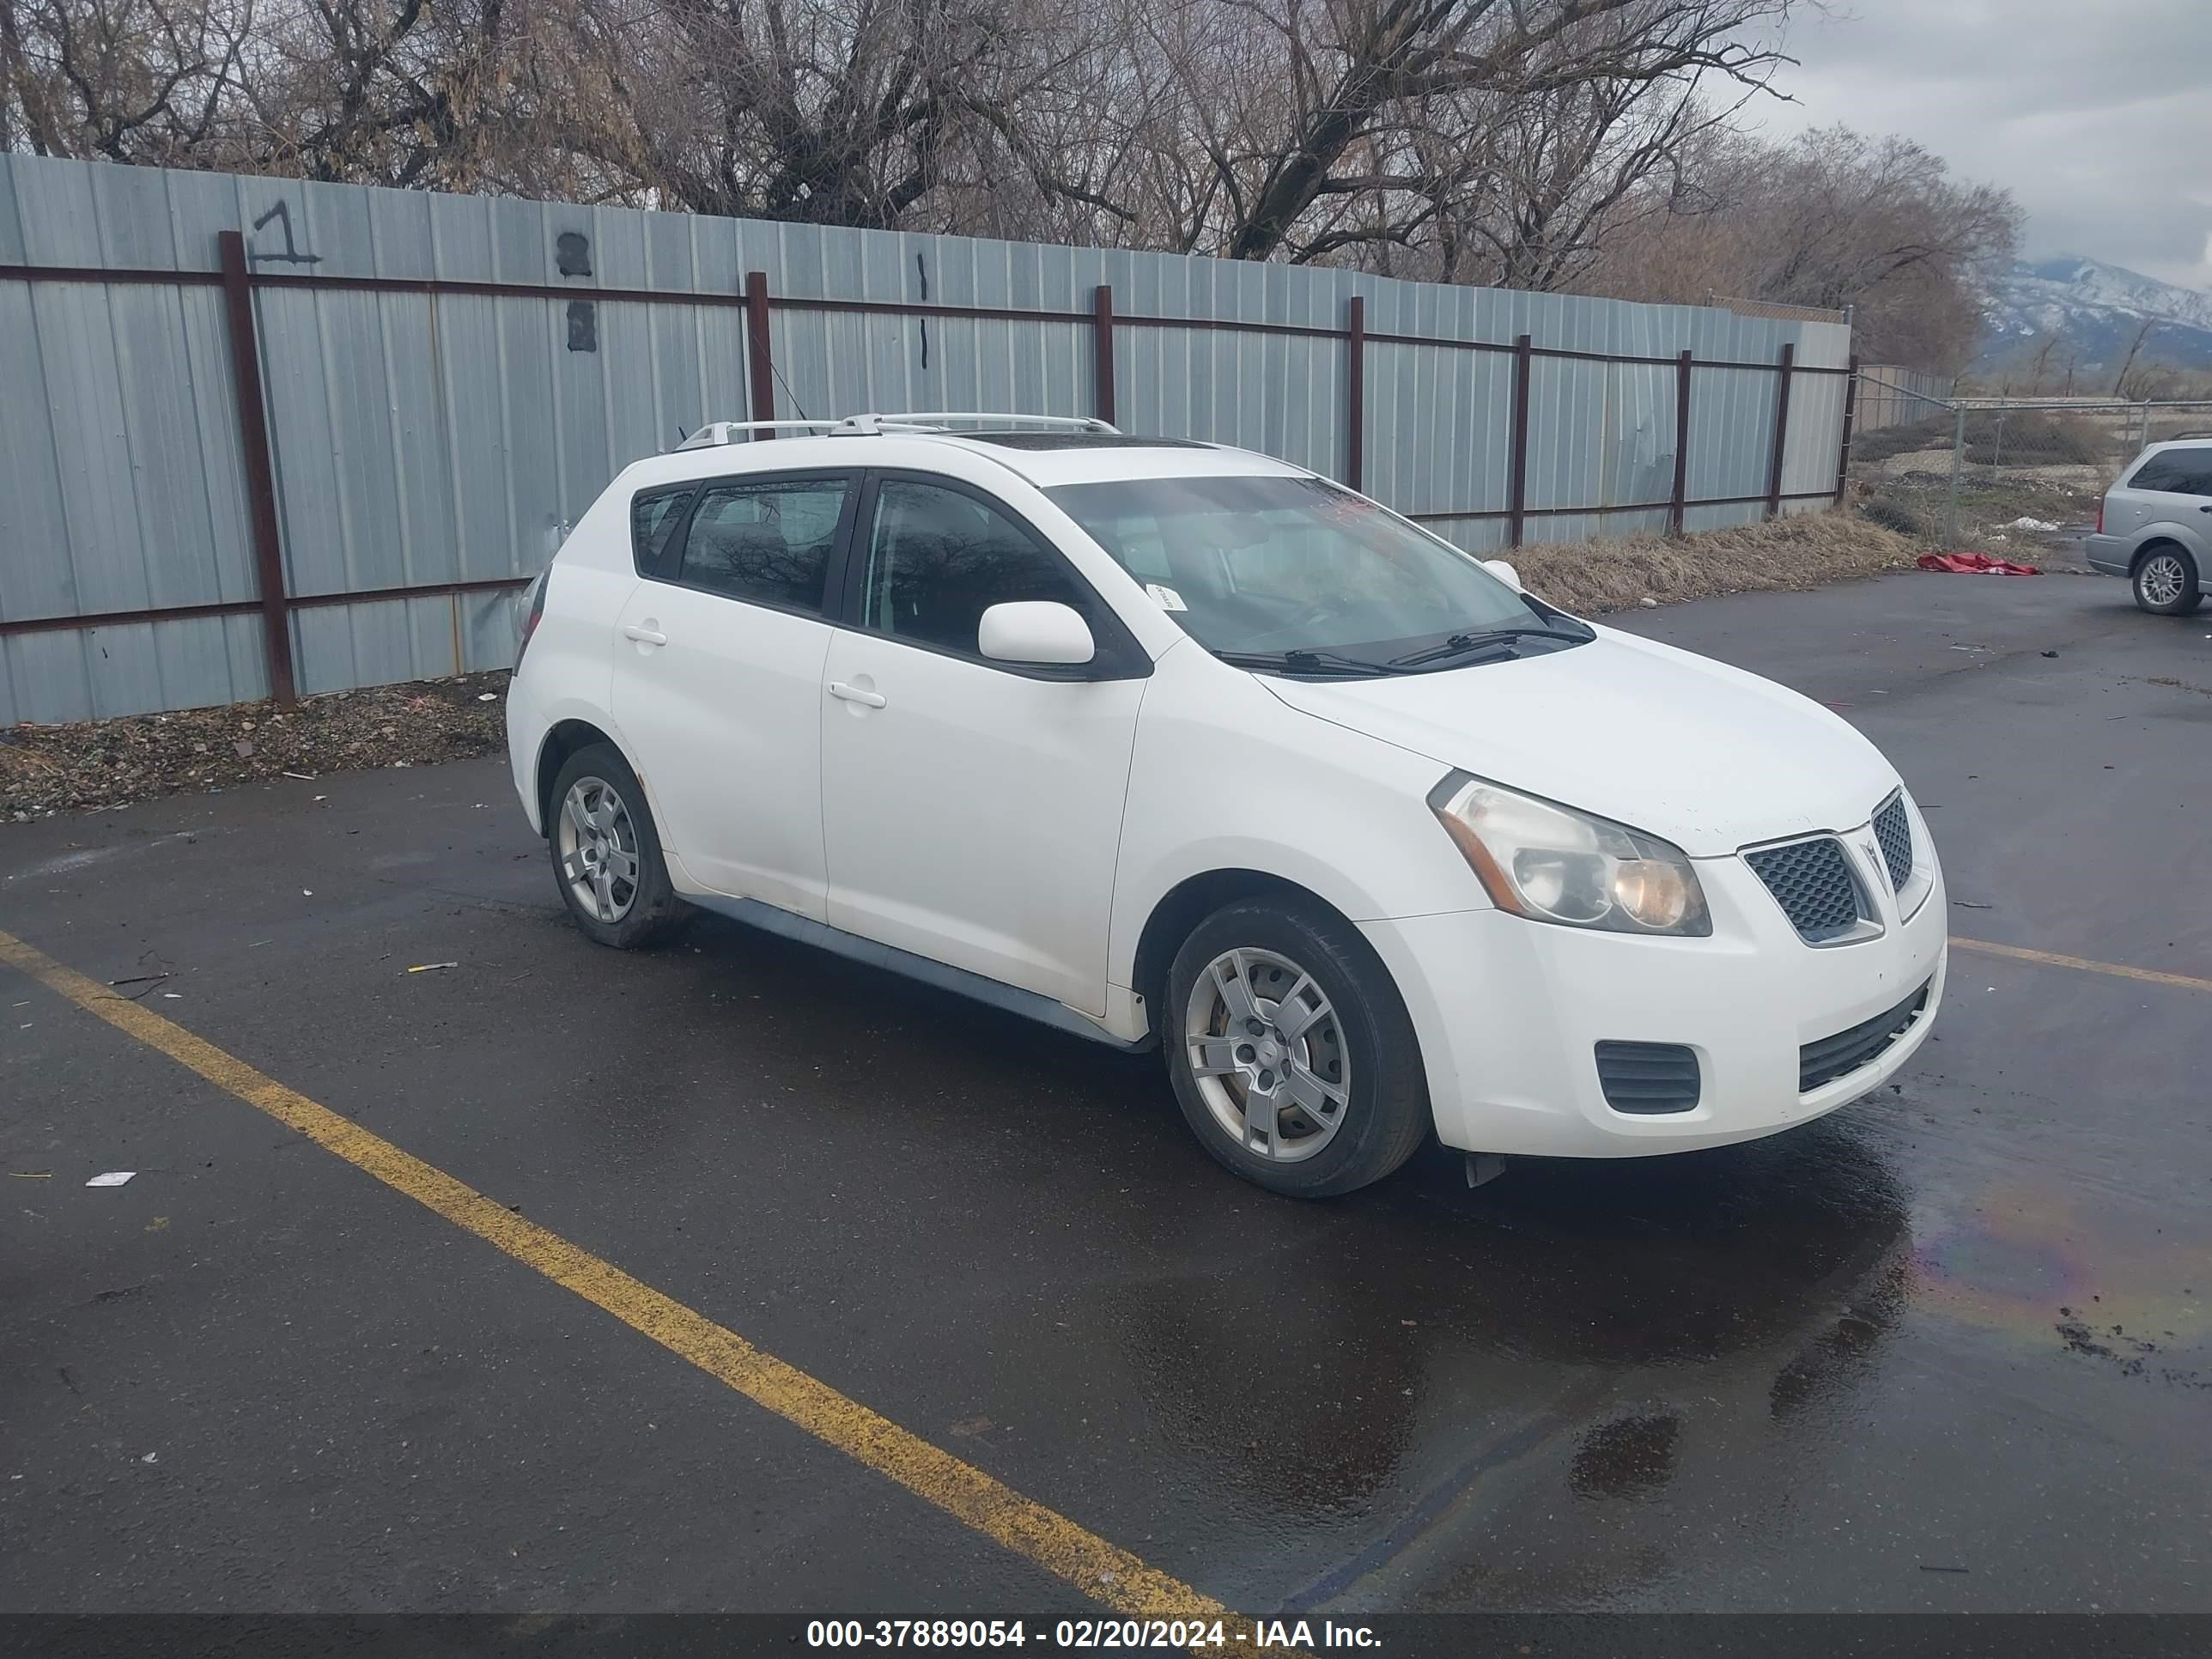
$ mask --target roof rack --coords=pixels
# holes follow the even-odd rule
[[[953,422],[995,427],[1022,425],[1071,428],[1119,436],[1117,427],[1095,417],[958,411],[856,414],[832,420],[714,421],[705,423],[675,446],[679,452],[735,443],[739,434],[759,431],[798,430],[837,435],[862,435],[945,432]]]
[[[2212,439],[2212,429],[2193,429],[2172,433],[2154,441],[2161,442]]]
[[[838,429],[855,433],[901,432],[942,430],[948,422],[975,423],[987,426],[1027,425],[1076,429],[1118,435],[1118,428],[1097,417],[963,411],[858,414],[846,418]]]

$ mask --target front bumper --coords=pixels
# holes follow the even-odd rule
[[[1491,909],[1362,924],[1404,997],[1420,1040],[1438,1136],[1449,1147],[1498,1153],[1590,1157],[1641,1156],[1747,1140],[1793,1127],[1875,1091],[1907,1063],[1930,1034],[1946,979],[1948,898],[1929,851],[1925,892],[1909,918],[1902,917],[1863,830],[1841,838],[1881,915],[1879,936],[1820,948],[1806,945],[1749,866],[1739,856],[1697,860],[1715,929],[1705,939],[1630,936],[1534,922]],[[1600,1086],[1595,1048],[1601,1041],[1681,1044],[1697,1054],[1702,1088],[1693,1109],[1662,1115],[1625,1115],[1608,1105]],[[1894,1008],[1925,984],[1929,997],[1908,1029],[1865,1066],[1807,1092],[1799,1089],[1800,1049]]]
[[[2092,568],[2104,574],[2124,576],[2130,574],[2129,544],[2122,538],[2098,533],[2083,538],[2084,556]]]

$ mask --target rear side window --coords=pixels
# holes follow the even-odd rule
[[[819,614],[848,487],[842,477],[714,484],[703,490],[690,520],[677,577],[682,583],[745,601]]]
[[[2126,488],[2212,498],[2212,447],[2197,447],[2167,449],[2146,459],[2130,480]]]
[[[631,507],[631,530],[635,567],[641,574],[656,572],[671,536],[682,518],[682,509],[696,486],[686,483],[678,486],[641,492],[634,496]]]

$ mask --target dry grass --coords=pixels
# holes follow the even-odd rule
[[[1741,592],[1803,590],[1911,567],[1922,548],[1911,539],[1846,513],[1820,513],[1725,530],[1692,533],[1678,541],[1652,535],[1562,545],[1528,545],[1507,555],[1530,590],[1572,613],[1592,614],[1639,607],[1646,598],[1662,605]]]

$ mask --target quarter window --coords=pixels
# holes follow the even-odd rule
[[[823,609],[826,580],[848,484],[842,477],[715,484],[704,490],[687,530],[678,580],[732,598],[819,614]]]
[[[2127,488],[2212,498],[2212,448],[2198,447],[2166,450],[2146,459],[2130,481]]]
[[[1059,601],[1091,613],[1087,593],[1066,567],[1026,528],[1007,515],[962,492],[908,480],[887,479],[879,486],[866,572],[863,619],[867,626],[886,634],[970,655],[976,654],[981,613],[994,604],[1023,600]]]
[[[696,486],[687,483],[676,487],[641,492],[634,496],[630,514],[635,563],[640,574],[651,574],[659,568],[659,562],[675,526],[682,520],[681,508],[690,498]]]

